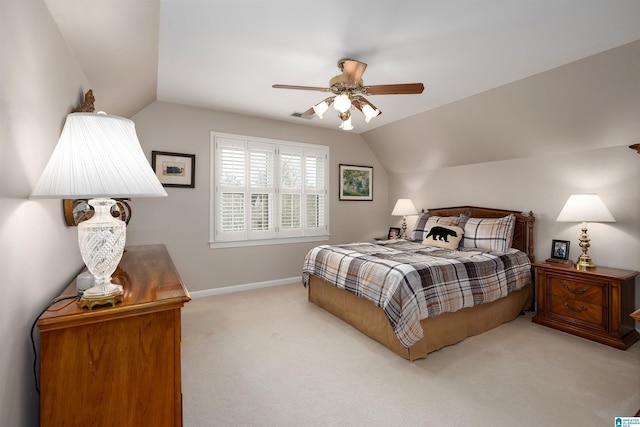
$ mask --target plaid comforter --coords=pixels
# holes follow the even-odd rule
[[[394,240],[375,243],[355,243],[340,245],[321,245],[311,250],[305,258],[303,269],[303,282],[307,287],[310,274],[316,276],[356,295],[370,300],[377,306],[383,308],[398,339],[407,348],[422,338],[423,332],[419,320],[493,301],[523,287],[531,282],[530,261],[526,254],[513,248],[506,253],[485,251],[476,249],[448,250],[427,246],[420,243],[402,240]]]

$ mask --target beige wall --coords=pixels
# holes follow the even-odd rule
[[[162,243],[166,244],[189,291],[196,291],[300,277],[304,256],[316,243],[285,244],[239,248],[210,249],[208,245],[210,204],[210,132],[212,131],[325,145],[330,147],[330,243],[370,239],[385,233],[388,228],[387,174],[360,136],[349,132],[327,130],[229,113],[214,111],[168,103],[155,102],[133,117],[142,146],[150,159],[152,150],[196,154],[196,189],[167,188],[168,198],[141,199],[132,201],[133,214],[128,229],[128,244]],[[374,166],[374,201],[338,201],[338,167],[339,163]]]
[[[576,260],[581,251],[577,244],[581,228],[579,223],[561,223],[554,221],[570,194],[594,192],[599,194],[616,219],[617,223],[589,224],[589,232],[592,246],[588,251],[597,264],[640,270],[640,193],[636,187],[640,179],[640,155],[625,146],[584,151],[562,155],[543,155],[536,157],[456,167],[434,171],[391,175],[390,180],[390,194],[410,188],[409,196],[413,198],[417,206],[426,208],[465,205],[494,207],[534,212],[536,216],[535,229],[535,253],[537,261],[550,257],[552,239],[571,240],[570,257]]]
[[[68,49],[43,2],[39,0],[7,0],[0,2],[0,127],[0,251],[0,293],[0,341],[2,345],[0,352],[0,413],[2,417],[0,424],[8,426],[34,426],[38,424],[38,396],[34,387],[33,358],[29,336],[32,323],[50,300],[64,288],[82,265],[78,249],[75,229],[65,228],[60,200],[29,201],[28,197],[57,142],[66,114],[80,102],[85,78]]]

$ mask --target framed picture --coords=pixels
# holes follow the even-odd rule
[[[155,151],[152,151],[152,167],[156,174],[161,184],[165,187],[174,187],[195,188],[195,155]]]
[[[569,253],[570,241],[560,240],[552,240],[551,255],[551,259],[568,260],[569,258]]]
[[[393,239],[397,239],[400,235],[401,228],[391,227],[390,226],[387,238],[389,240]]]
[[[339,179],[339,200],[348,200],[373,201],[373,167],[340,164],[339,167],[340,174]]]

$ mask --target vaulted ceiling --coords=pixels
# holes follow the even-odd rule
[[[366,125],[358,113],[354,113],[354,132],[364,132],[594,54],[640,38],[640,2],[633,0],[412,0],[397,2],[382,0],[318,1],[296,0],[44,0],[92,86],[96,99],[96,108],[116,115],[131,116],[155,100],[177,103],[335,129],[341,121],[333,114],[309,120],[290,116],[295,112],[302,112],[327,96],[321,92],[272,89],[274,83],[327,87],[330,78],[338,74],[337,61],[342,58],[355,58],[369,64],[363,77],[366,85],[423,82],[426,90],[420,95],[377,95],[369,98],[384,113]]]

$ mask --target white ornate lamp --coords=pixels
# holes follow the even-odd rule
[[[590,240],[587,233],[587,222],[615,222],[615,219],[597,194],[579,194],[570,196],[557,218],[556,221],[561,222],[582,222],[582,231],[579,245],[582,249],[582,253],[575,268],[582,270],[587,270],[596,268],[587,252],[590,245]]]
[[[121,259],[126,239],[126,223],[111,216],[111,208],[116,202],[111,198],[155,197],[167,195],[142,151],[135,130],[135,123],[128,119],[103,113],[80,113],[68,114],[61,136],[49,161],[30,197],[67,199],[90,198],[89,204],[94,207],[95,212],[92,218],[78,224],[78,240],[81,254],[89,272],[95,277],[95,285],[84,292],[80,301],[81,306],[91,308],[96,305],[109,304],[113,306],[123,298],[122,285],[111,283],[111,277]]]
[[[396,216],[403,216],[402,225],[402,229],[400,237],[402,239],[407,239],[406,231],[407,227],[406,220],[406,215],[417,215],[418,213],[416,209],[414,204],[411,199],[398,199],[391,214],[391,215]]]

